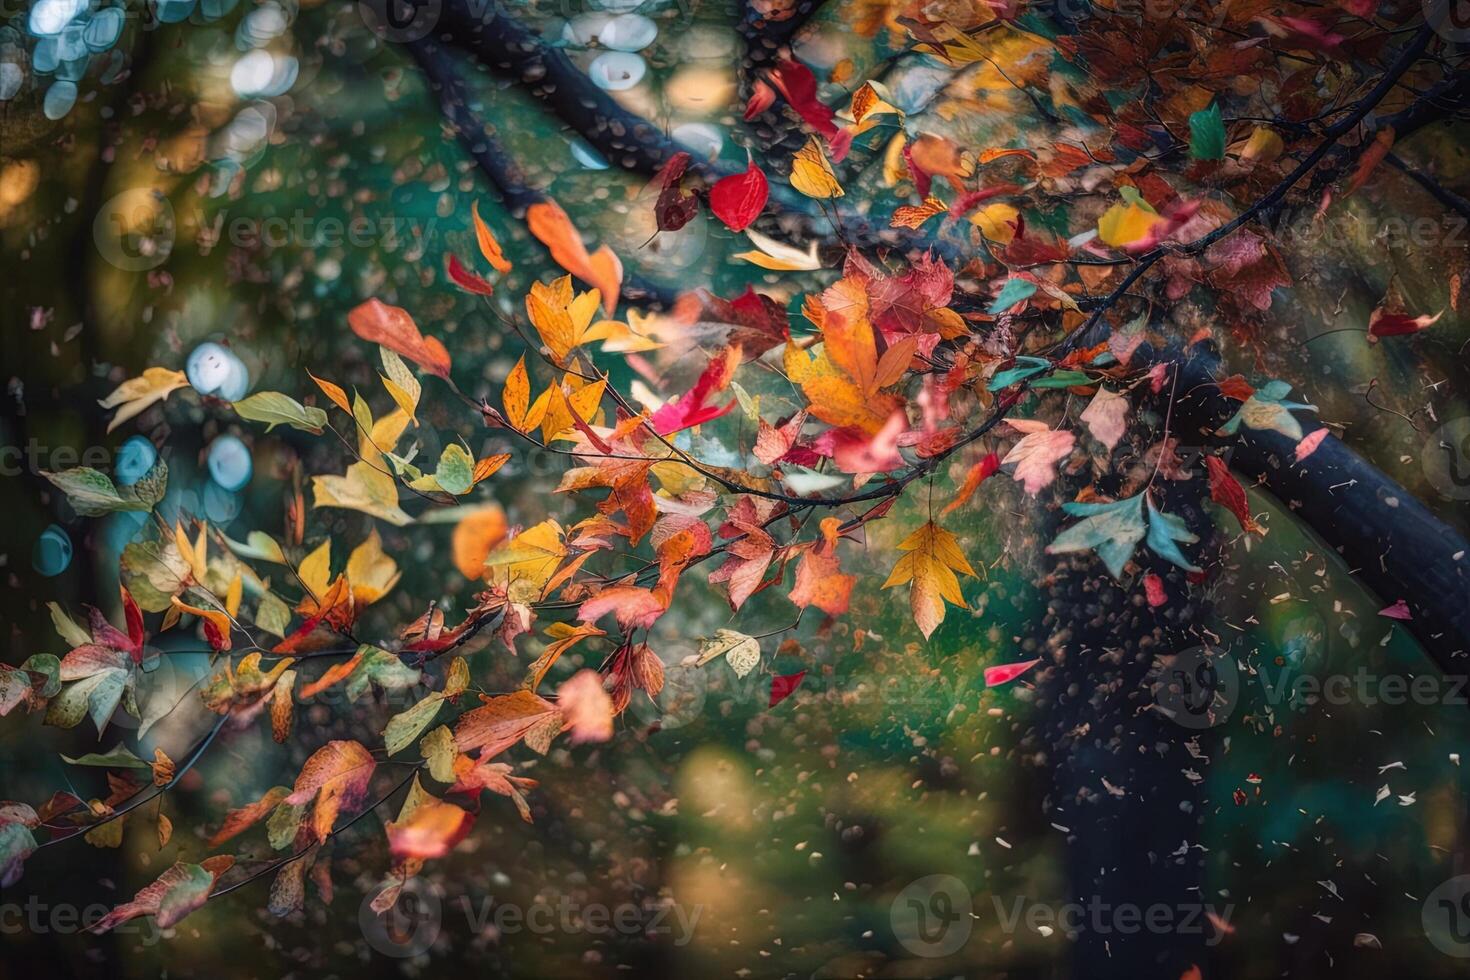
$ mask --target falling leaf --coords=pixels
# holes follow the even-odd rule
[[[987,687],[994,687],[1011,682],[1040,662],[1039,658],[1027,661],[995,666],[986,668],[984,672],[984,682]]]
[[[482,578],[485,572],[485,561],[490,552],[505,539],[508,527],[504,511],[496,504],[490,504],[467,513],[457,524],[452,534],[451,547],[454,565],[467,579],[476,580]]]
[[[987,478],[999,470],[1001,462],[995,452],[990,452],[969,468],[964,481],[952,501],[943,508],[941,515],[948,514],[965,504]]]
[[[484,258],[501,275],[509,274],[512,270],[512,263],[507,260],[501,247],[494,235],[478,213],[478,202],[474,201],[471,207],[472,220],[479,249]]]
[[[1147,502],[1149,518],[1148,534],[1146,541],[1150,549],[1161,557],[1190,572],[1198,573],[1202,570],[1190,562],[1178,548],[1177,543],[1193,543],[1198,541],[1198,536],[1189,531],[1183,520],[1177,516],[1158,510],[1150,498]]]
[[[1252,518],[1244,489],[1230,472],[1227,464],[1217,456],[1207,456],[1206,458],[1211,500],[1222,505],[1234,515],[1245,532],[1265,535],[1266,530]]]
[[[717,629],[713,637],[701,640],[697,665],[701,666],[723,656],[738,678],[746,676],[760,661],[761,653],[758,641],[744,633],[724,628]]]
[[[231,856],[216,856],[205,860],[202,864],[175,863],[155,881],[138,892],[132,900],[116,907],[89,927],[89,931],[99,934],[104,933],[129,920],[146,915],[154,915],[159,929],[169,928],[206,902],[219,877],[234,864]]]
[[[493,295],[494,291],[493,286],[481,277],[465,268],[453,253],[446,253],[446,273],[451,280],[462,289],[473,294],[485,296]]]
[[[1121,578],[1124,567],[1147,532],[1142,513],[1142,493],[1118,501],[1102,503],[1085,503],[1069,502],[1063,505],[1064,512],[1084,519],[1062,531],[1045,549],[1048,554],[1059,554],[1090,550],[1095,551],[1115,578]]]
[[[112,432],[117,426],[141,413],[153,404],[164,400],[174,391],[190,385],[185,372],[150,366],[141,376],[125,381],[98,403],[104,409],[119,408],[118,412],[109,423],[107,431]]]
[[[617,256],[605,245],[589,255],[576,228],[564,210],[554,201],[548,200],[528,206],[526,218],[530,232],[548,248],[554,261],[571,274],[594,288],[601,297],[605,314],[611,317],[616,309],[623,277],[623,268]]]
[[[1403,314],[1388,313],[1383,308],[1377,308],[1371,313],[1368,331],[1370,344],[1384,337],[1411,335],[1423,330],[1437,322],[1443,316],[1443,311],[1432,316],[1428,315],[1413,317]]]
[[[533,283],[525,301],[528,317],[557,364],[563,363],[572,350],[585,341],[601,298],[598,290],[574,294],[570,277],[562,277],[549,285],[538,282]]]
[[[1308,434],[1297,443],[1294,453],[1295,460],[1298,464],[1314,453],[1329,433],[1327,428],[1323,427]]]
[[[1190,136],[1190,156],[1197,160],[1223,160],[1225,155],[1225,131],[1219,103],[1215,102],[1207,109],[1195,112],[1189,118]]]
[[[1378,611],[1378,616],[1404,621],[1411,621],[1413,617],[1410,608],[1404,599],[1398,599],[1392,604]]]
[[[768,699],[768,708],[775,706],[793,694],[801,684],[807,674],[805,669],[794,674],[788,675],[777,675],[772,677]]]
[[[882,587],[886,589],[911,582],[910,600],[915,622],[927,639],[944,619],[946,601],[958,606],[965,605],[956,573],[974,576],[973,570],[950,532],[930,520],[898,544],[899,551],[906,552],[895,565]]]
[[[375,298],[356,306],[348,315],[349,324],[354,333],[364,340],[380,344],[413,361],[429,372],[447,378],[451,368],[451,359],[443,344],[436,338],[422,335],[412,317],[406,310],[386,304]]]
[[[605,688],[603,676],[595,670],[583,669],[558,687],[557,705],[562,713],[571,744],[608,741],[613,735],[613,704]]]

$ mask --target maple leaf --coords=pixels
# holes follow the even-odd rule
[[[974,572],[951,533],[930,520],[897,545],[899,550],[906,552],[895,565],[882,587],[886,589],[911,582],[910,600],[915,622],[927,639],[944,619],[946,601],[959,606],[965,605],[956,573],[974,576]]]
[[[1115,578],[1120,578],[1127,563],[1147,532],[1143,517],[1143,494],[1104,503],[1063,503],[1064,512],[1084,519],[1062,531],[1045,549],[1048,554],[1058,554],[1094,550]]]
[[[1291,409],[1317,410],[1315,405],[1287,401],[1286,397],[1290,392],[1292,386],[1285,381],[1273,380],[1253,391],[1240,408],[1218,431],[1218,435],[1234,435],[1242,424],[1251,429],[1276,431],[1295,441],[1299,441],[1303,435],[1301,424],[1291,413]]]
[[[1127,398],[1100,385],[1094,398],[1080,417],[1087,426],[1093,437],[1110,450],[1116,446],[1126,431],[1126,417],[1130,406]]]
[[[1075,435],[1069,430],[1053,430],[1043,422],[1035,420],[1011,419],[1006,423],[1024,434],[1001,461],[1002,467],[1014,465],[1013,477],[1024,486],[1025,491],[1033,496],[1056,479],[1056,464],[1069,455],[1074,447]]]
[[[601,298],[598,289],[574,295],[570,276],[564,276],[549,284],[534,282],[525,299],[526,314],[557,364],[563,364],[571,351],[585,341]]]

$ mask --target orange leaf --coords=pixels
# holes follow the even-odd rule
[[[328,743],[309,757],[285,802],[297,807],[315,799],[312,827],[318,841],[324,841],[330,836],[339,811],[344,806],[354,808],[365,799],[376,763],[369,751],[357,741],[337,740]]]
[[[480,217],[478,213],[478,201],[472,203],[472,218],[480,251],[485,258],[496,271],[503,275],[508,274],[512,269],[512,264],[506,258],[501,247],[487,225]]]
[[[554,200],[531,204],[527,211],[527,223],[532,234],[547,247],[555,261],[573,275],[601,291],[605,315],[612,316],[615,311],[621,287],[623,269],[616,255],[605,244],[590,256],[578,231],[565,211]]]
[[[336,405],[351,415],[351,407],[344,389],[332,382],[317,377],[308,370],[308,375],[328,398]]]
[[[455,527],[452,537],[452,552],[454,565],[466,578],[477,580],[483,577],[485,569],[485,559],[493,548],[504,540],[507,532],[507,521],[504,513],[498,505],[490,504],[462,518]]]
[[[348,315],[349,324],[354,333],[362,339],[379,344],[417,363],[426,370],[442,377],[448,377],[451,365],[450,354],[438,339],[422,335],[412,317],[406,310],[386,304],[375,298],[354,308]]]

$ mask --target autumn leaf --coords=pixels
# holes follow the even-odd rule
[[[510,694],[493,697],[480,707],[474,709],[461,716],[454,730],[455,745],[461,753],[478,749],[482,760],[493,757],[518,742],[537,725],[549,718],[558,716],[557,706],[527,689]]]
[[[456,523],[451,540],[452,559],[456,568],[468,579],[477,580],[485,575],[485,560],[492,550],[504,540],[508,529],[506,517],[499,505],[492,503],[469,512]]]
[[[996,453],[992,452],[987,454],[967,470],[965,479],[953,500],[942,509],[941,515],[948,514],[962,506],[970,499],[985,479],[997,472],[1000,467],[1000,461]]]
[[[910,582],[911,608],[916,623],[927,640],[944,618],[946,601],[958,606],[965,605],[956,573],[971,576],[975,573],[950,532],[931,521],[924,524],[900,543],[897,549],[906,552],[895,565],[882,587],[886,589]]]
[[[499,243],[478,212],[478,200],[471,205],[471,214],[477,242],[481,254],[498,273],[505,275],[512,271],[512,263],[507,260]]]
[[[1083,519],[1060,533],[1045,549],[1048,554],[1062,554],[1088,550],[1095,551],[1115,578],[1121,578],[1124,568],[1147,533],[1143,517],[1142,493],[1118,501],[1099,503],[1068,502],[1062,506],[1066,513]]]
[[[359,305],[349,312],[348,321],[353,332],[364,340],[380,344],[413,361],[429,372],[447,378],[451,368],[451,359],[443,344],[435,338],[422,335],[412,317],[406,310],[386,304],[375,298]]]
[[[733,257],[772,271],[811,271],[824,268],[817,252],[817,243],[815,239],[809,242],[808,249],[804,252],[747,228],[744,232],[756,246],[757,250],[736,253]]]
[[[442,857],[467,836],[473,827],[475,818],[473,814],[459,806],[429,797],[413,808],[411,812],[387,824],[386,829],[391,854],[396,858],[434,859]]]
[[[328,743],[309,757],[295,783],[291,794],[283,802],[299,807],[316,800],[311,827],[317,841],[325,841],[331,834],[338,815],[343,808],[355,809],[365,800],[376,763],[370,752],[357,741],[335,740]]]
[[[164,400],[174,391],[190,385],[185,372],[158,367],[149,367],[140,376],[125,381],[98,403],[104,409],[118,408],[118,412],[108,424],[107,431],[111,432],[124,422],[138,415],[153,404]]]
[[[758,640],[743,633],[730,629],[722,628],[715,631],[714,636],[701,641],[696,666],[702,666],[722,656],[739,679],[745,676],[760,662],[761,652]]]
[[[600,300],[598,290],[574,294],[570,277],[563,277],[550,284],[534,282],[525,299],[527,315],[542,341],[558,364],[564,363],[569,353],[586,339]]]
[[[1126,416],[1130,406],[1127,398],[1100,385],[1093,399],[1080,416],[1095,439],[1111,451],[1117,445],[1126,430]]]
[[[835,174],[821,142],[812,136],[793,158],[790,180],[792,186],[803,195],[816,199],[825,199],[844,196],[844,191]]]
[[[948,205],[938,197],[929,196],[920,206],[904,205],[896,208],[891,218],[890,224],[894,227],[904,227],[916,230],[931,218],[948,210]]]
[[[604,685],[604,677],[595,670],[583,669],[559,686],[557,704],[563,716],[565,729],[568,733],[571,744],[608,741],[613,735],[613,705]]]
[[[219,877],[234,864],[233,856],[217,856],[205,860],[202,864],[176,863],[151,884],[140,890],[131,901],[118,906],[91,925],[88,930],[100,935],[129,920],[146,915],[153,915],[160,930],[171,927],[207,901]]]
[[[462,289],[473,294],[485,296],[493,295],[494,290],[491,284],[478,275],[464,267],[453,253],[446,253],[446,273],[451,280]]]
[[[769,184],[764,174],[750,158],[746,171],[724,177],[713,185],[709,193],[710,210],[733,232],[743,231],[758,217],[765,206],[769,195]]]
[[[984,671],[984,682],[987,687],[999,686],[1010,682],[1028,671],[1038,663],[1039,659],[988,667]]]
[[[1013,478],[1022,483],[1026,492],[1033,496],[1056,479],[1056,464],[1071,454],[1075,441],[1074,434],[1068,430],[1053,430],[1043,422],[1032,420],[1010,419],[1007,424],[1024,434],[1001,461],[1002,467],[1014,465]]]
[[[768,708],[774,707],[792,695],[798,689],[808,672],[805,669],[794,674],[772,676],[768,698]]]
[[[579,233],[566,213],[555,201],[548,200],[529,205],[526,218],[531,234],[546,245],[554,261],[570,273],[596,289],[601,296],[605,315],[612,316],[616,308],[623,276],[623,268],[617,257],[605,244],[594,253],[588,253]]]

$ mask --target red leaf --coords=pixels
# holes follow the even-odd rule
[[[817,84],[814,74],[803,64],[790,60],[781,60],[770,74],[771,81],[790,105],[804,121],[830,140],[838,136],[838,127],[833,123],[834,111],[817,98]]]
[[[709,204],[712,212],[733,231],[738,232],[748,227],[763,210],[769,195],[769,186],[766,176],[751,160],[745,172],[728,176],[717,182],[709,192]]]
[[[142,613],[138,605],[126,587],[120,585],[120,595],[125,615],[125,621],[129,640],[131,645],[129,650],[135,663],[141,663],[145,631]]]
[[[462,289],[475,294],[488,296],[493,294],[493,287],[484,279],[464,267],[453,253],[447,253],[446,258],[446,271],[451,280]]]
[[[1405,314],[1387,313],[1380,308],[1374,310],[1371,315],[1368,331],[1370,342],[1374,342],[1381,337],[1410,335],[1418,332],[1435,323],[1442,315],[1443,311],[1431,317],[1427,316],[1411,317]]]
[[[1209,481],[1211,500],[1223,506],[1234,514],[1245,532],[1253,532],[1265,535],[1265,530],[1253,518],[1250,512],[1245,492],[1241,485],[1230,472],[1227,464],[1216,456],[1206,456],[1206,462]]]
[[[744,120],[750,121],[767,111],[774,104],[776,97],[776,91],[763,80],[757,80],[754,85],[744,113]]]
[[[1039,658],[1026,661],[985,668],[984,679],[987,687],[998,686],[1012,681],[1039,663]]]
[[[710,398],[728,386],[741,359],[741,347],[731,346],[713,357],[692,388],[677,399],[666,404],[653,414],[650,420],[658,434],[666,436],[684,429],[718,418],[732,409],[735,403],[733,399],[721,407],[708,404]]]
[[[772,676],[768,707],[773,707],[791,695],[799,687],[807,673],[806,669],[791,675]]]
[[[680,184],[692,157],[688,152],[680,151],[671,156],[660,172],[661,191],[655,205],[656,225],[660,231],[676,231],[685,226],[696,215],[698,208],[698,199],[693,193],[682,190]]]
[[[1162,578],[1154,573],[1148,573],[1144,579],[1145,594],[1150,607],[1156,608],[1167,603],[1167,596]]]

